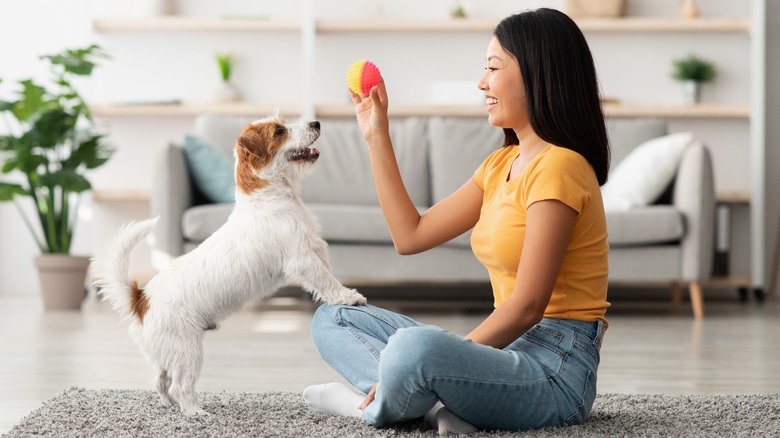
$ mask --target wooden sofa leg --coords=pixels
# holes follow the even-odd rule
[[[689,283],[689,292],[694,315],[695,319],[700,320],[703,318],[703,295],[701,286],[699,282],[694,281]]]

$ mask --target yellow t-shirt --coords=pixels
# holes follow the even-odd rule
[[[513,292],[524,241],[527,208],[535,202],[543,200],[557,200],[574,209],[577,214],[564,259],[550,299],[543,317],[580,320],[590,322],[600,320],[606,324],[605,311],[611,305],[607,301],[608,273],[608,250],[606,220],[599,185],[594,170],[583,156],[567,148],[549,145],[531,160],[520,176],[507,181],[514,160],[520,151],[518,146],[504,147],[492,153],[476,171],[473,177],[484,193],[480,217],[472,232],[471,242],[473,251],[478,260],[487,268],[493,289],[496,307],[500,306]]]

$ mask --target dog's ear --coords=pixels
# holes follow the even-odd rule
[[[268,146],[265,137],[252,129],[248,129],[237,138],[237,145],[246,152],[264,161],[267,159],[268,151]]]

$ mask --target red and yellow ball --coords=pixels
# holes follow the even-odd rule
[[[377,85],[378,85],[382,78],[381,74],[377,66],[372,62],[365,60],[361,60],[352,64],[348,70],[346,77],[349,88],[356,94],[363,96],[367,96],[372,88]]]

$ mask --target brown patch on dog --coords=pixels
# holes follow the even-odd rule
[[[143,289],[139,287],[137,281],[133,281],[130,292],[130,308],[132,313],[138,318],[140,323],[143,324],[144,315],[149,310],[149,303]]]
[[[265,167],[271,162],[278,152],[291,137],[282,119],[276,119],[268,122],[248,125],[237,139],[236,146],[237,159],[236,178],[236,184],[239,189],[246,194],[250,194],[254,191],[266,187],[270,182],[257,176],[255,172]]]

